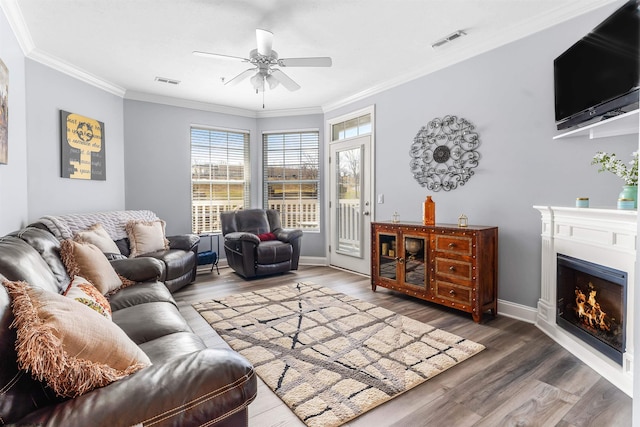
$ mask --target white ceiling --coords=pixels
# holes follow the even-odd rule
[[[327,111],[359,98],[402,83],[533,33],[594,9],[613,4],[622,5],[622,0],[214,0],[0,0],[0,4],[5,12],[26,56],[129,99],[193,102],[211,106],[223,106],[256,115],[281,111]],[[255,28],[267,29],[274,33],[273,49],[282,57],[330,56],[334,60],[332,68],[283,68],[287,75],[303,87],[292,93],[280,86],[263,94],[256,94],[248,80],[236,86],[224,86],[220,78],[230,79],[249,67],[246,63],[193,56],[194,49],[246,58],[255,46]],[[457,30],[464,30],[468,35],[435,49],[430,45]],[[178,86],[155,82],[157,76],[181,81]]]

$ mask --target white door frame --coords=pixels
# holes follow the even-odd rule
[[[368,114],[371,116],[371,123],[370,146],[368,164],[363,165],[371,171],[370,184],[370,189],[368,197],[370,201],[370,219],[372,223],[375,219],[376,211],[375,182],[375,106],[371,105],[362,109],[343,115],[329,119],[325,121],[325,139],[324,162],[324,170],[327,171],[324,175],[325,200],[324,201],[326,215],[325,228],[327,261],[330,266],[332,264],[331,259],[334,250],[329,251],[329,247],[331,240],[331,226],[332,216],[329,204],[331,198],[330,191],[330,177],[331,167],[329,163],[329,156],[331,151],[330,146],[332,142],[332,125]],[[370,230],[363,230],[365,239],[370,239]],[[365,254],[368,259],[371,254]],[[370,276],[370,270],[365,273]]]

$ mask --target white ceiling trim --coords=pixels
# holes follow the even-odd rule
[[[275,110],[265,111],[244,109],[182,99],[130,91],[55,57],[40,51],[35,47],[17,0],[0,0],[0,6],[4,12],[25,56],[72,77],[123,98],[157,103],[254,118],[320,114],[337,109],[414,80],[524,37],[532,33],[554,26],[566,20],[618,1],[619,0],[583,0],[580,11],[576,13],[575,7],[561,6],[540,15],[533,17],[526,24],[511,28],[495,37],[476,43],[443,58],[439,61],[428,64],[420,70],[406,74],[338,100],[320,106],[300,109]],[[446,46],[439,49],[448,49],[452,46]],[[472,33],[473,29],[465,29]]]
[[[324,112],[329,112],[417,79],[448,67],[455,64],[487,52],[559,24],[567,20],[581,15],[609,4],[614,3],[619,0],[584,0],[580,13],[576,13],[575,9],[567,7],[559,7],[547,13],[536,16],[525,25],[502,32],[497,36],[469,46],[465,49],[457,51],[454,55],[448,55],[438,62],[431,63],[412,73],[408,73],[337,101],[324,104],[322,108]],[[448,49],[452,46],[445,46],[437,49]],[[466,29],[471,35],[474,29]]]
[[[35,45],[28,30],[22,12],[17,3],[17,0],[0,0],[0,7],[3,11],[8,21],[11,28],[15,35],[24,55],[27,56],[35,47]]]
[[[323,114],[323,110],[319,107],[293,109],[256,111],[226,106],[203,102],[146,93],[131,91],[127,91],[124,97],[126,99],[147,102],[211,112],[251,118],[260,118],[283,117],[318,114]]]
[[[23,52],[26,57],[49,67],[62,73],[120,97],[124,97],[125,89],[106,80],[82,70],[75,66],[55,57],[40,51],[36,48],[26,24],[20,8],[16,0],[0,0],[0,6],[4,12]]]

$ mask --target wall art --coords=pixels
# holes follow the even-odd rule
[[[410,169],[414,177],[420,185],[432,191],[438,191],[442,189],[449,191],[455,189],[460,185],[464,185],[474,174],[473,169],[478,166],[480,155],[476,150],[480,144],[479,135],[474,130],[474,126],[468,120],[451,115],[447,115],[443,118],[435,118],[420,129],[413,141],[410,151]]]
[[[61,110],[61,176],[65,178],[93,180],[106,180],[104,124],[97,120]]]
[[[0,58],[0,164],[8,164],[8,132],[9,110],[8,101],[9,79],[9,73],[8,69],[2,60]]]

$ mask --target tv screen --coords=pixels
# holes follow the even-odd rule
[[[572,46],[554,61],[555,107],[556,119],[558,130],[577,125],[591,119],[617,113],[620,109],[638,102],[640,50],[640,0],[634,0],[628,2],[586,36]]]

